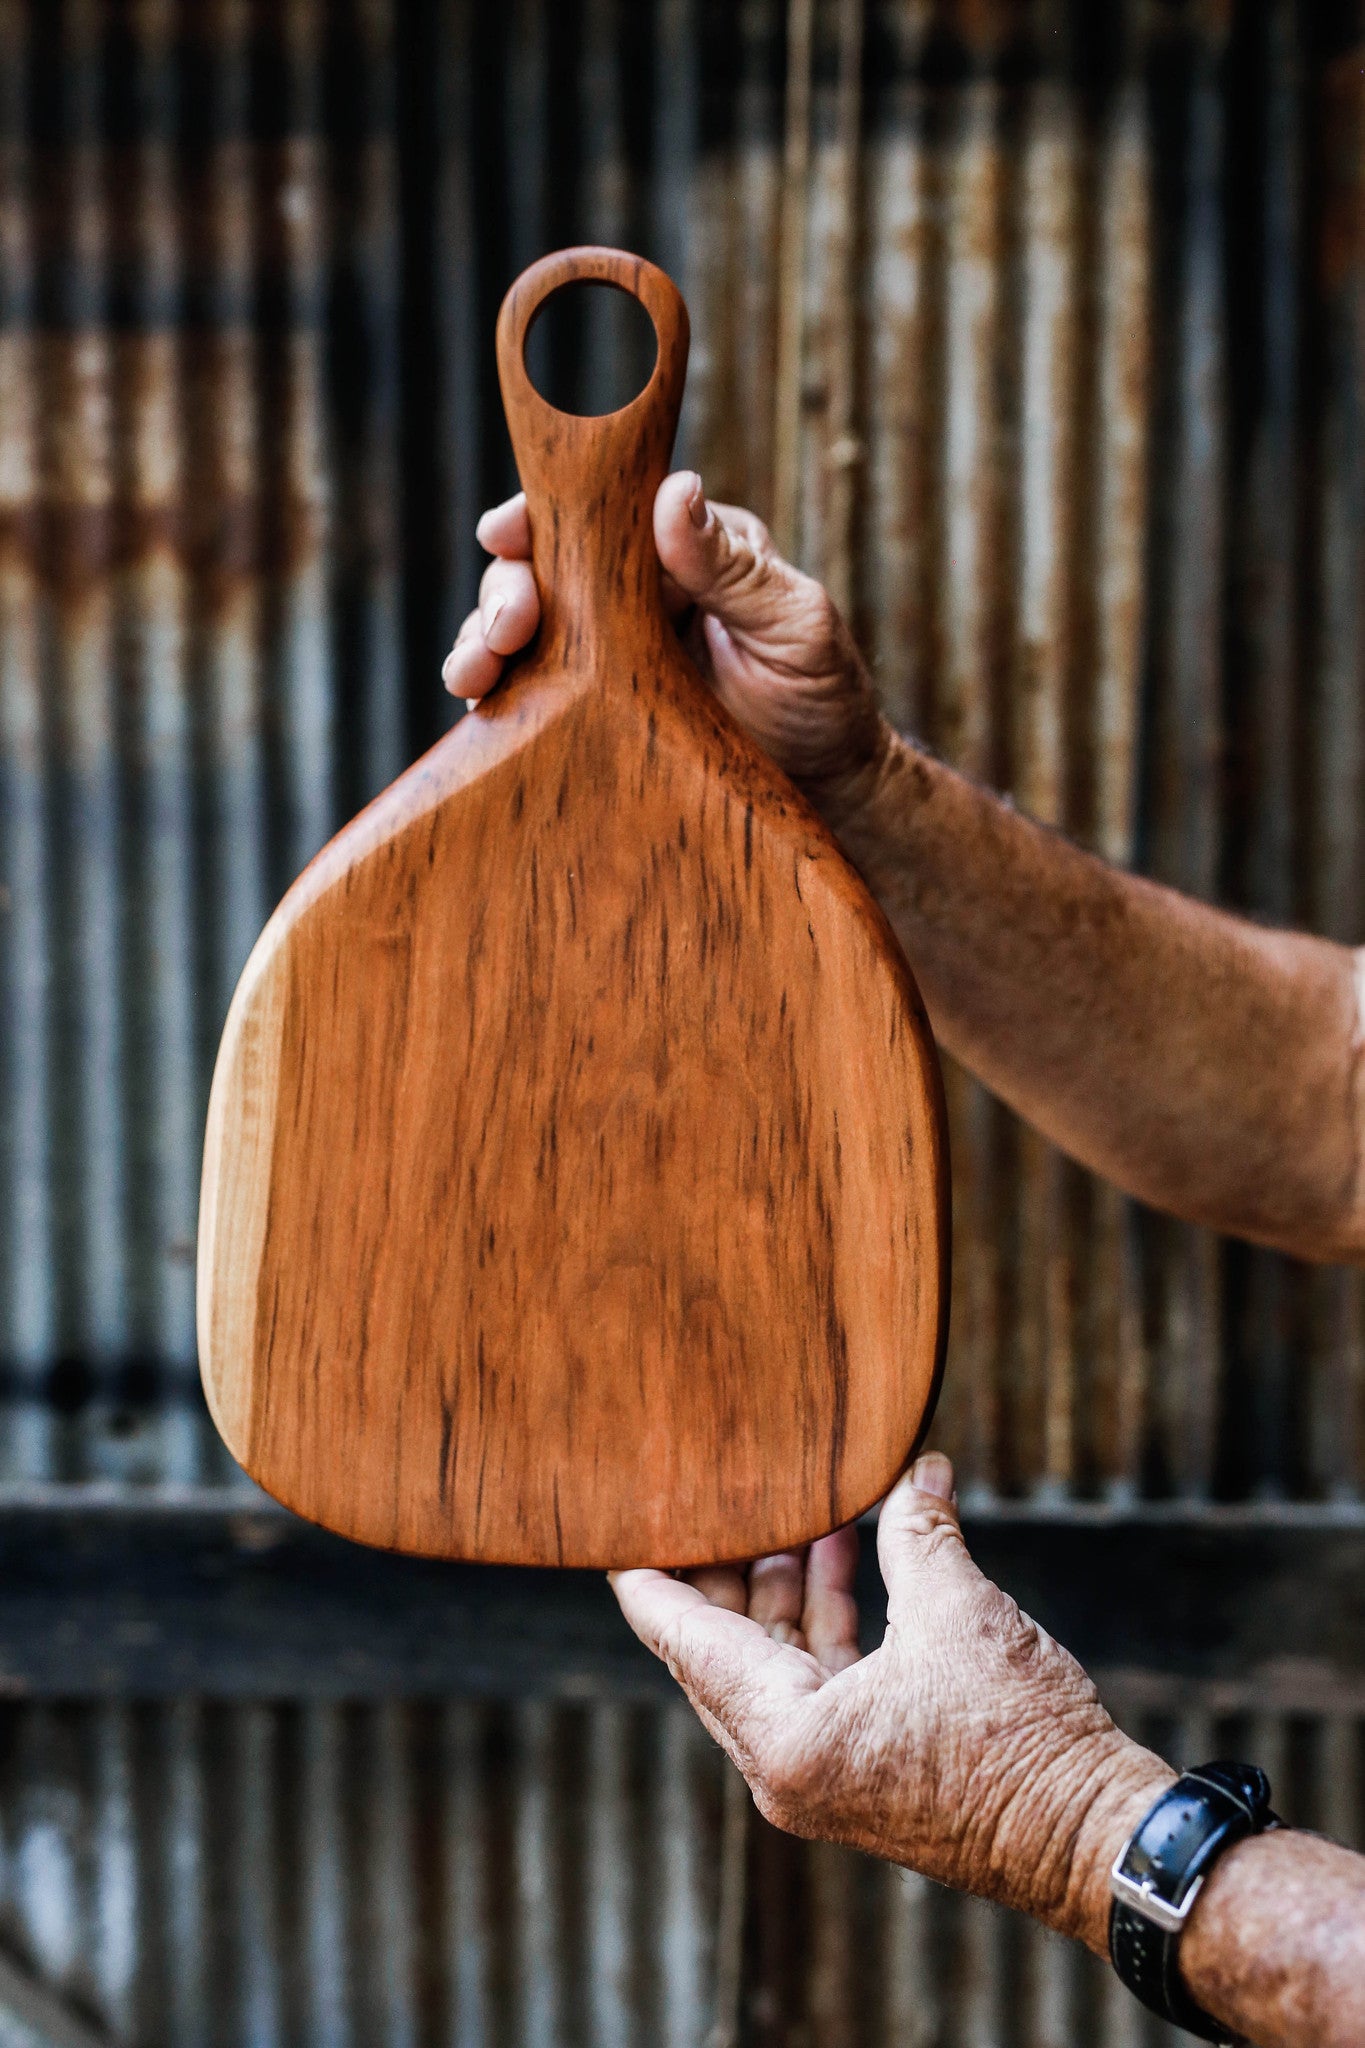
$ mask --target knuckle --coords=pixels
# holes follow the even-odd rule
[[[769,565],[758,554],[745,534],[737,534],[728,528],[722,530],[725,536],[723,549],[715,580],[717,592],[730,596],[747,591],[766,577]]]
[[[893,1545],[912,1544],[917,1566],[932,1574],[936,1567],[958,1557],[966,1559],[965,1544],[956,1518],[947,1506],[922,1501],[904,1509],[888,1533]]]
[[[986,1580],[968,1597],[964,1619],[970,1632],[981,1646],[1012,1676],[1028,1678],[1036,1675],[1056,1647],[1010,1596]]]
[[[697,1691],[705,1697],[705,1659],[688,1650],[687,1641],[688,1630],[685,1613],[671,1618],[664,1626],[658,1638],[657,1654],[675,1680]]]

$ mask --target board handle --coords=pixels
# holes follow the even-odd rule
[[[531,265],[511,286],[500,308],[496,341],[499,378],[514,455],[528,503],[534,572],[543,609],[538,651],[577,665],[597,666],[612,643],[642,651],[641,638],[667,631],[652,524],[653,498],[668,469],[680,411],[689,345],[689,320],[681,293],[664,272],[638,255],[592,246],[562,250]],[[655,327],[658,354],[648,383],[630,403],[609,415],[588,416],[565,413],[548,403],[531,382],[525,359],[526,338],[538,313],[556,292],[579,282],[601,282],[629,293],[645,308]]]

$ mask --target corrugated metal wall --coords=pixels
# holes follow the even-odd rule
[[[148,1708],[7,1707],[0,1717],[0,1937],[96,2039],[205,2048],[496,2044],[496,2048],[697,2048],[740,2039],[759,2048],[1115,2048],[1188,2039],[1153,2023],[1093,1957],[1026,1922],[870,1859],[753,1828],[744,1870],[751,1899],[732,1970],[722,1965],[733,1903],[720,1897],[725,1808],[720,1758],[686,1707],[218,1706],[189,1701]],[[1187,1762],[1227,1751],[1263,1759],[1294,1821],[1359,1841],[1365,1813],[1365,1724],[1355,1718],[1230,1720],[1129,1716],[1139,1733]]]
[[[498,297],[525,261],[571,239],[622,241],[662,260],[685,285],[696,334],[682,448],[716,494],[751,502],[850,608],[892,715],[1040,816],[1203,895],[1365,938],[1365,8],[1351,0],[505,0],[0,0],[0,1489],[48,1480],[234,1485],[196,1390],[191,1293],[198,1148],[213,1049],[234,978],[272,901],[315,846],[440,727],[439,661],[477,582],[476,511],[511,485],[490,347]],[[719,1776],[677,1717],[627,1710],[214,1708],[15,1707],[0,1724],[0,1914],[16,1950],[123,2042],[702,2040],[713,2022],[757,2041],[1132,2042],[1149,2036],[1080,1957],[892,1874],[753,1831],[744,1968],[720,1902]],[[1232,1497],[1358,1503],[1365,1470],[1365,1301],[1360,1274],[1313,1271],[1151,1218],[1066,1165],[958,1074],[951,1075],[957,1252],[952,1350],[937,1434],[977,1495]],[[1302,1812],[1360,1839],[1360,1737],[1304,1712],[1245,1737],[1291,1758]],[[618,370],[625,337],[600,308],[564,323],[545,377],[591,404]]]

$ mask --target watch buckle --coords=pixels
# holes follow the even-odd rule
[[[1173,1905],[1158,1893],[1149,1877],[1138,1881],[1121,1868],[1123,1854],[1110,1871],[1110,1890],[1113,1897],[1163,1932],[1177,1936],[1183,1928],[1203,1885],[1203,1875],[1198,1875],[1178,1905]]]

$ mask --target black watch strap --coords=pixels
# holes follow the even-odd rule
[[[1220,1854],[1236,1842],[1280,1825],[1270,1806],[1270,1785],[1263,1771],[1253,1765],[1214,1762],[1187,1773],[1161,1795],[1130,1838],[1111,1871],[1110,1955],[1119,1978],[1150,2010],[1201,2039],[1227,2043],[1230,2033],[1195,2004],[1181,1979],[1178,1954],[1181,1932],[1209,1869]]]

